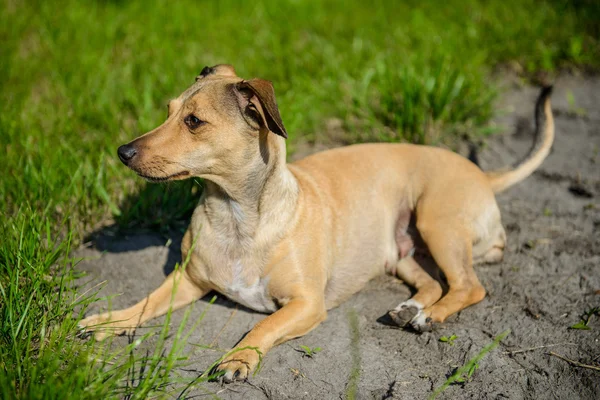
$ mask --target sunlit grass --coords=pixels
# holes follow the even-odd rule
[[[301,1],[133,1],[57,2],[4,0],[0,6],[0,73],[2,77],[0,125],[0,389],[1,398],[90,398],[150,396],[162,390],[179,357],[162,351],[145,358],[133,351],[134,344],[123,350],[128,360],[110,364],[91,363],[105,348],[77,338],[77,320],[93,297],[74,288],[73,250],[85,235],[113,219],[121,228],[183,229],[201,190],[201,183],[191,181],[161,186],[140,182],[115,157],[117,146],[158,125],[166,116],[166,102],[190,85],[203,66],[226,62],[235,65],[240,76],[272,79],[290,141],[326,139],[326,122],[333,118],[341,120],[346,142],[373,140],[436,143],[485,133],[496,91],[489,77],[492,67],[507,62],[526,77],[537,72],[572,66],[595,68],[600,62],[598,42],[598,4],[592,1],[520,1],[490,2],[470,0],[432,1]],[[132,370],[143,365],[146,371],[156,371],[135,388],[122,385]]]

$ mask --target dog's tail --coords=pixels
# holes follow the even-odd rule
[[[536,103],[535,116],[535,138],[532,146],[526,157],[517,163],[509,170],[501,170],[491,171],[486,173],[494,193],[498,193],[523,180],[536,170],[542,163],[549,153],[554,139],[554,123],[550,100],[552,90],[552,86],[548,86],[543,88]]]

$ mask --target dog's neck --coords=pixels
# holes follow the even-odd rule
[[[208,223],[215,229],[227,236],[229,242],[243,250],[248,248],[258,241],[271,241],[281,228],[281,222],[286,220],[285,215],[293,215],[298,195],[298,185],[295,178],[286,166],[285,140],[268,132],[261,141],[260,149],[252,154],[246,165],[240,167],[240,172],[226,177],[214,177],[206,180],[204,207]]]

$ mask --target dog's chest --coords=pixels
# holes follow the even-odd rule
[[[273,300],[269,295],[268,290],[268,277],[261,278],[256,277],[253,282],[249,283],[242,273],[243,269],[243,265],[241,261],[235,260],[232,266],[232,276],[231,281],[224,285],[223,292],[227,297],[253,310],[261,312],[273,312],[277,310],[277,306]]]

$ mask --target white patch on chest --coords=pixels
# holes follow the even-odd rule
[[[233,263],[232,270],[232,279],[231,283],[226,289],[226,295],[231,299],[253,310],[261,312],[273,312],[278,309],[273,299],[268,296],[267,290],[268,278],[257,278],[254,283],[248,284],[245,280],[242,271],[243,267],[240,261],[238,260]]]
[[[245,216],[243,211],[239,203],[233,200],[230,201],[231,210],[234,220],[239,224],[243,223]]]

